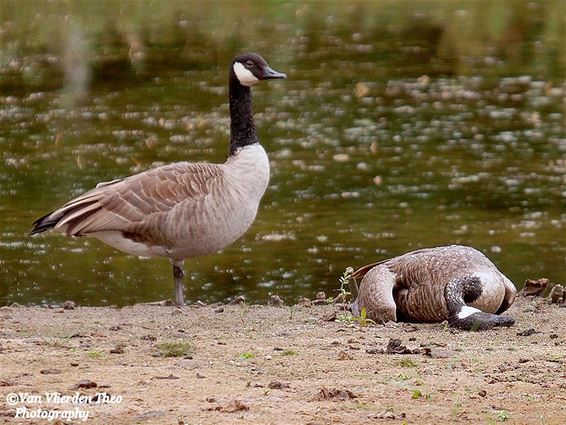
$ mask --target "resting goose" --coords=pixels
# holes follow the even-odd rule
[[[260,144],[253,119],[250,87],[262,80],[286,78],[285,74],[272,70],[260,55],[252,53],[235,56],[229,71],[230,146],[228,159],[222,164],[179,162],[151,169],[122,179],[100,183],[94,188],[34,222],[30,235],[54,229],[64,232],[69,236],[90,236],[131,255],[167,257],[173,266],[175,289],[175,300],[178,305],[184,305],[183,286],[183,265],[185,259],[214,253],[229,245],[242,236],[254,221],[259,203],[268,185],[270,170],[266,152]]]
[[[354,314],[359,315],[363,307],[368,317],[378,322],[393,321],[428,322],[440,322],[446,319],[451,326],[467,330],[488,329],[497,326],[510,326],[514,324],[513,318],[498,315],[508,309],[514,301],[516,290],[512,282],[498,270],[494,264],[484,255],[475,249],[467,246],[452,245],[413,251],[400,256],[362,267],[352,274],[355,279],[362,278],[357,298],[351,307]]]

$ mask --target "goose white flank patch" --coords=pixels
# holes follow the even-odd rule
[[[155,256],[168,258],[173,266],[176,305],[184,305],[183,268],[185,259],[214,253],[231,244],[243,235],[254,221],[260,201],[268,185],[270,173],[268,158],[258,138],[253,117],[250,86],[262,80],[286,78],[286,75],[270,68],[262,57],[254,53],[246,53],[235,57],[229,69],[230,146],[228,159],[222,164],[179,162],[155,168],[121,179],[100,183],[94,188],[34,222],[30,235],[54,229],[75,237],[90,236],[126,253],[138,256]]]
[[[516,289],[512,282],[482,253],[471,247],[455,245],[416,250],[400,256],[364,266],[354,272],[352,276],[356,279],[362,278],[356,301],[350,306],[354,314],[359,315],[362,308],[366,309],[367,316],[376,321],[440,322],[447,320],[450,326],[466,330],[478,330],[501,326],[510,326],[514,324],[514,318],[499,315],[510,307],[515,299]]]

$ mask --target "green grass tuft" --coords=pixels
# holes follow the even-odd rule
[[[90,358],[95,359],[100,358],[104,355],[103,351],[95,349],[92,349],[87,352],[87,356]]]
[[[189,343],[184,341],[179,341],[175,342],[165,342],[157,344],[156,346],[158,353],[161,357],[183,357],[189,354],[191,350],[191,347]]]
[[[415,368],[419,365],[416,362],[411,359],[407,358],[406,359],[402,359],[398,361],[399,366],[407,368]]]

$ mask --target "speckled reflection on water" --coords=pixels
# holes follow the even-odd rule
[[[251,301],[264,302],[270,292],[290,301],[323,290],[332,295],[342,270],[421,247],[452,243],[470,244],[485,252],[518,286],[527,278],[545,276],[554,281],[565,281],[566,172],[563,104],[565,51],[560,18],[565,12],[562,2],[361,2],[289,4],[273,3],[190,3],[164,2],[148,3],[32,2],[0,1],[0,142],[3,154],[0,175],[0,303],[50,303],[72,299],[85,305],[123,304],[167,298],[172,295],[170,268],[166,260],[132,258],[92,240],[67,238],[53,233],[33,239],[25,236],[33,220],[100,182],[177,160],[222,162],[227,154],[228,123],[226,68],[235,52],[257,50],[290,79],[254,89],[255,119],[272,164],[271,182],[255,224],[245,237],[218,255],[187,261],[187,298],[219,302],[242,292]],[[93,8],[105,8],[105,13],[93,13]]]

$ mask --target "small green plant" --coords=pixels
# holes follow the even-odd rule
[[[306,318],[305,318],[303,322],[306,324],[312,325],[317,323],[319,319],[317,318],[319,317],[311,316]]]
[[[474,366],[474,372],[483,372],[485,369],[485,365],[481,359],[477,358],[472,358],[473,368]]]
[[[455,418],[460,415],[463,409],[462,403],[460,402],[455,402],[452,407],[451,409],[451,413],[450,414],[452,418]]]
[[[282,351],[281,355],[284,356],[291,356],[300,354],[297,352],[299,351],[292,350],[294,349],[287,349],[283,351]]]
[[[415,362],[411,359],[402,359],[398,362],[399,366],[407,368],[415,368],[418,366],[416,362]]]
[[[358,400],[357,399],[354,403],[354,407],[357,409],[362,410],[369,410],[373,407],[369,403]]]
[[[352,294],[349,290],[350,281],[352,278],[353,271],[354,271],[352,267],[347,267],[339,279],[340,286],[339,293],[340,298],[342,298],[343,302],[348,302],[352,299]],[[348,290],[345,289],[348,288]],[[334,299],[331,300],[334,301]]]
[[[411,378],[408,375],[402,372],[398,374],[397,377],[400,380],[408,380]]]
[[[245,302],[245,299],[242,304],[242,308],[240,310],[240,320],[243,326],[245,326],[245,317],[249,311],[250,309],[250,305]]]
[[[47,345],[54,348],[68,348],[68,345],[70,341],[70,336],[67,336],[63,337],[59,337],[45,338],[41,337],[41,339],[45,345]]]
[[[90,358],[95,359],[100,358],[104,355],[103,351],[95,349],[94,349],[87,351],[87,356]]]
[[[375,325],[376,323],[374,320],[367,318],[367,314],[366,309],[367,308],[363,307],[360,313],[360,316],[356,317],[356,316],[351,317],[357,322],[358,322],[359,326],[362,327],[369,326],[367,325],[371,324]]]
[[[417,399],[423,398],[428,401],[429,401],[433,398],[428,394],[423,394],[421,390],[417,389],[415,389],[412,394],[411,398],[416,400]]]
[[[156,347],[158,351],[159,356],[164,357],[183,357],[189,354],[191,347],[189,343],[184,341],[178,341],[174,342],[165,342],[157,344]]]
[[[505,410],[501,410],[497,415],[497,419],[502,422],[505,421],[507,421],[510,417],[509,413]]]
[[[360,313],[360,316],[354,316],[348,312],[338,313],[336,316],[336,322],[344,324],[351,324],[355,322],[359,324],[360,327],[364,327],[370,324],[376,325],[376,323],[374,320],[367,318],[367,312],[365,307],[363,307]]]
[[[343,313],[338,313],[336,316],[336,322],[343,324],[350,324],[354,322],[354,317],[348,312],[341,312]]]
[[[296,307],[298,306],[294,305],[290,308],[289,316],[289,320],[292,321],[294,317],[294,315],[296,311]]]
[[[251,352],[242,352],[238,357],[239,360],[246,360],[255,358],[255,354]]]

